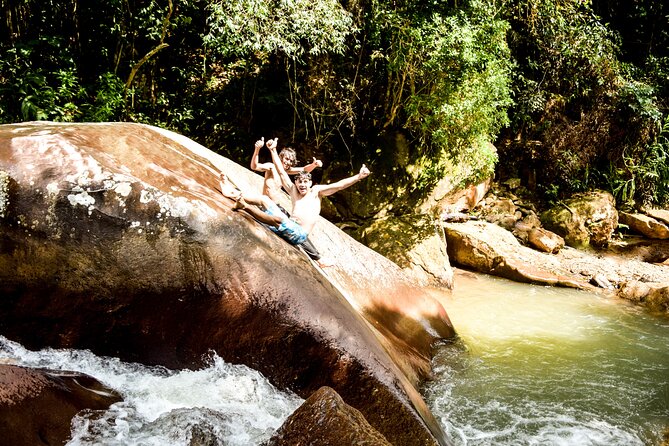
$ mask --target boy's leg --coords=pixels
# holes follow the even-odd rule
[[[237,200],[241,196],[241,192],[229,179],[224,173],[220,173],[219,180],[222,195],[233,200]]]
[[[330,267],[334,265],[334,264],[330,259],[326,258],[322,258],[320,254],[311,241],[307,238],[304,242],[298,245],[304,252],[322,268]]]
[[[305,252],[309,257],[316,261],[320,259],[321,258],[320,254],[311,241],[307,238],[303,243],[299,244],[299,245]]]
[[[277,216],[273,216],[268,214],[259,208],[255,205],[247,205],[247,200],[245,196],[239,198],[235,204],[234,209],[238,210],[243,209],[253,217],[260,222],[274,227],[278,227],[281,223],[283,219]]]
[[[262,223],[272,226],[277,227],[281,224],[282,218],[270,215],[257,208],[256,206],[267,207],[269,198],[256,194],[243,194],[229,179],[224,173],[220,173],[220,180],[221,193],[225,196],[236,201],[234,209],[245,209],[249,214]],[[252,206],[246,206],[251,203]]]

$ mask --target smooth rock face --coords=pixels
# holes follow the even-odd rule
[[[264,446],[283,446],[306,445],[315,446],[338,445],[374,446],[393,446],[386,439],[367,422],[360,412],[345,403],[335,391],[328,387],[322,387],[306,400],[284,423],[281,427]]]
[[[175,368],[198,367],[212,350],[231,363],[243,363],[258,370],[282,388],[290,388],[305,397],[325,384],[335,389],[347,403],[361,411],[370,423],[395,445],[448,444],[416,388],[418,381],[429,373],[430,348],[435,340],[455,335],[443,307],[403,274],[398,266],[351,239],[326,221],[320,221],[311,239],[337,266],[320,273],[302,252],[277,237],[243,212],[232,212],[231,201],[219,195],[218,174],[222,170],[243,189],[260,190],[261,178],[186,138],[163,130],[138,124],[74,124],[26,123],[0,126],[0,334],[35,349],[46,346],[89,349],[101,355]]]
[[[7,445],[20,446],[56,445],[65,443],[70,437],[70,423],[75,414],[85,408],[96,410],[106,409],[112,404],[122,400],[119,394],[103,385],[93,378],[85,374],[41,369],[33,369],[11,365],[0,365],[0,442]]]

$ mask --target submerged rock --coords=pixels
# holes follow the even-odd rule
[[[213,350],[229,363],[243,363],[263,373],[279,388],[288,388],[305,397],[324,385],[334,388],[348,404],[361,411],[370,424],[395,445],[429,445],[449,443],[417,390],[418,382],[429,374],[432,343],[455,335],[443,307],[402,272],[401,268],[350,238],[322,219],[313,234],[313,241],[336,265],[324,272],[316,268],[304,254],[269,231],[243,212],[232,212],[230,201],[220,195],[217,174],[222,171],[241,187],[260,190],[262,178],[180,135],[140,124],[78,124],[24,123],[0,127],[0,334],[31,348],[51,347],[80,348],[125,360],[177,368],[202,366],[206,354]]]
[[[334,390],[328,387],[322,387],[311,396],[289,417],[275,434],[262,446],[284,446],[305,445],[316,446],[339,445],[375,446],[393,446],[384,437],[369,424],[358,410],[346,404]]]
[[[70,438],[70,423],[75,414],[85,408],[96,410],[106,409],[112,404],[122,400],[121,396],[113,390],[106,387],[90,376],[81,373],[22,367],[14,365],[0,365],[0,436],[3,444],[15,446],[27,446],[63,444]]]

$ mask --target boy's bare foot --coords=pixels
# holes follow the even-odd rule
[[[326,258],[322,258],[316,261],[319,267],[324,268],[332,267],[336,264],[330,259]]]
[[[246,208],[247,204],[244,199],[243,196],[239,195],[239,197],[237,198],[235,203],[233,207],[233,210],[242,210]]]
[[[237,187],[232,183],[224,173],[220,173],[220,182],[221,192],[224,196],[233,200],[237,200],[241,197],[241,193]]]

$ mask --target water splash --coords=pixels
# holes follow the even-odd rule
[[[101,445],[136,446],[162,446],[196,444],[223,444],[237,446],[257,445],[270,438],[272,434],[303,401],[294,394],[278,391],[258,372],[245,366],[228,364],[212,353],[209,366],[203,369],[174,371],[163,368],[123,362],[115,358],[99,357],[88,351],[47,349],[39,351],[30,351],[18,344],[0,336],[0,362],[13,363],[26,366],[79,371],[93,376],[106,385],[119,391],[125,400],[115,404],[105,411],[81,411],[73,421],[73,435],[67,446]]]

